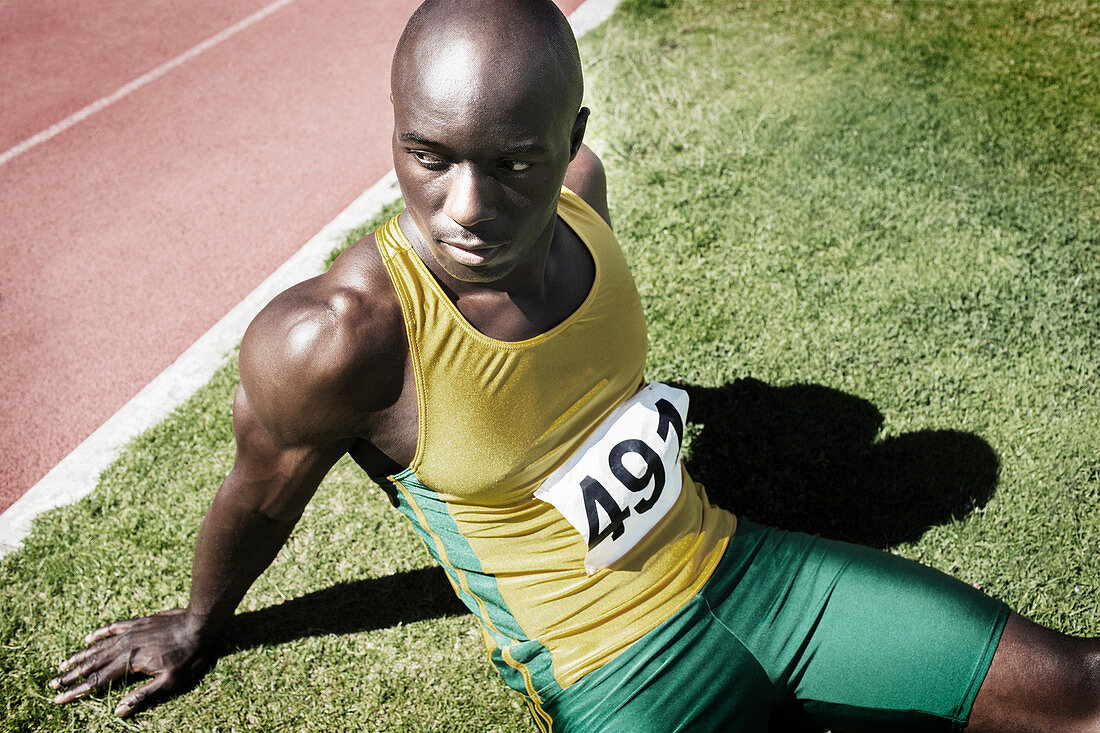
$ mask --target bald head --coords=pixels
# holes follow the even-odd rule
[[[571,120],[580,108],[583,94],[583,83],[577,44],[567,21],[558,8],[548,0],[426,0],[411,17],[395,51],[391,75],[391,87],[395,98],[412,89],[430,89],[437,95],[462,93],[466,97],[484,97],[487,102],[500,95],[522,96],[536,90],[542,95],[552,94],[556,105]]]
[[[566,171],[582,145],[589,110],[580,107],[583,89],[576,42],[564,17],[549,0],[428,0],[415,12],[400,40],[393,62],[392,79],[394,168],[405,200],[407,224],[419,253],[452,288],[492,282],[498,286],[539,285],[557,227],[557,207]]]

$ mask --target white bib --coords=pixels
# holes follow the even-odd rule
[[[535,497],[556,507],[588,544],[584,568],[588,574],[611,565],[639,542],[675,504],[683,485],[680,458],[689,399],[686,392],[660,383],[651,383],[614,410],[573,455],[547,478],[534,493]]]

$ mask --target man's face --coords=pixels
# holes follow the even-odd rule
[[[486,72],[480,49],[453,44],[404,77],[393,93],[394,119],[393,151],[395,170],[410,214],[423,240],[421,244],[448,275],[461,282],[498,282],[528,264],[537,266],[540,251],[544,257],[556,222],[556,204],[563,176],[584,128],[574,111],[560,109],[560,95],[508,68]]]

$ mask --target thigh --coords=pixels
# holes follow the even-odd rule
[[[720,564],[699,595],[615,659],[544,701],[555,731],[655,731],[765,731],[777,704],[796,699],[816,723],[847,731],[913,730],[922,732],[961,729],[991,661],[1008,613],[1006,606],[963,583],[920,564],[869,548],[764,527],[742,519]]]
[[[746,596],[744,589],[733,593],[736,630],[784,694],[796,698],[814,721],[844,730],[959,730],[963,726],[996,649],[1008,612],[1004,604],[953,578],[921,564],[870,548],[749,525],[749,532],[761,535],[752,545],[757,556],[741,585],[767,589],[764,597]]]
[[[1016,614],[1011,614],[992,663],[973,706],[967,731],[1100,731],[1100,638],[1084,638],[1072,637],[1034,623]]]

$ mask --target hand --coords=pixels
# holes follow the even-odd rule
[[[124,681],[135,675],[152,676],[152,681],[132,691],[121,700],[115,710],[116,716],[125,717],[158,703],[171,696],[192,688],[213,665],[217,657],[211,643],[204,644],[192,618],[182,609],[174,609],[146,617],[112,623],[89,634],[85,640],[90,646],[61,663],[59,670],[62,674],[49,683],[51,688],[59,691],[53,702],[63,704],[84,696],[93,690],[102,690],[117,681]]]

